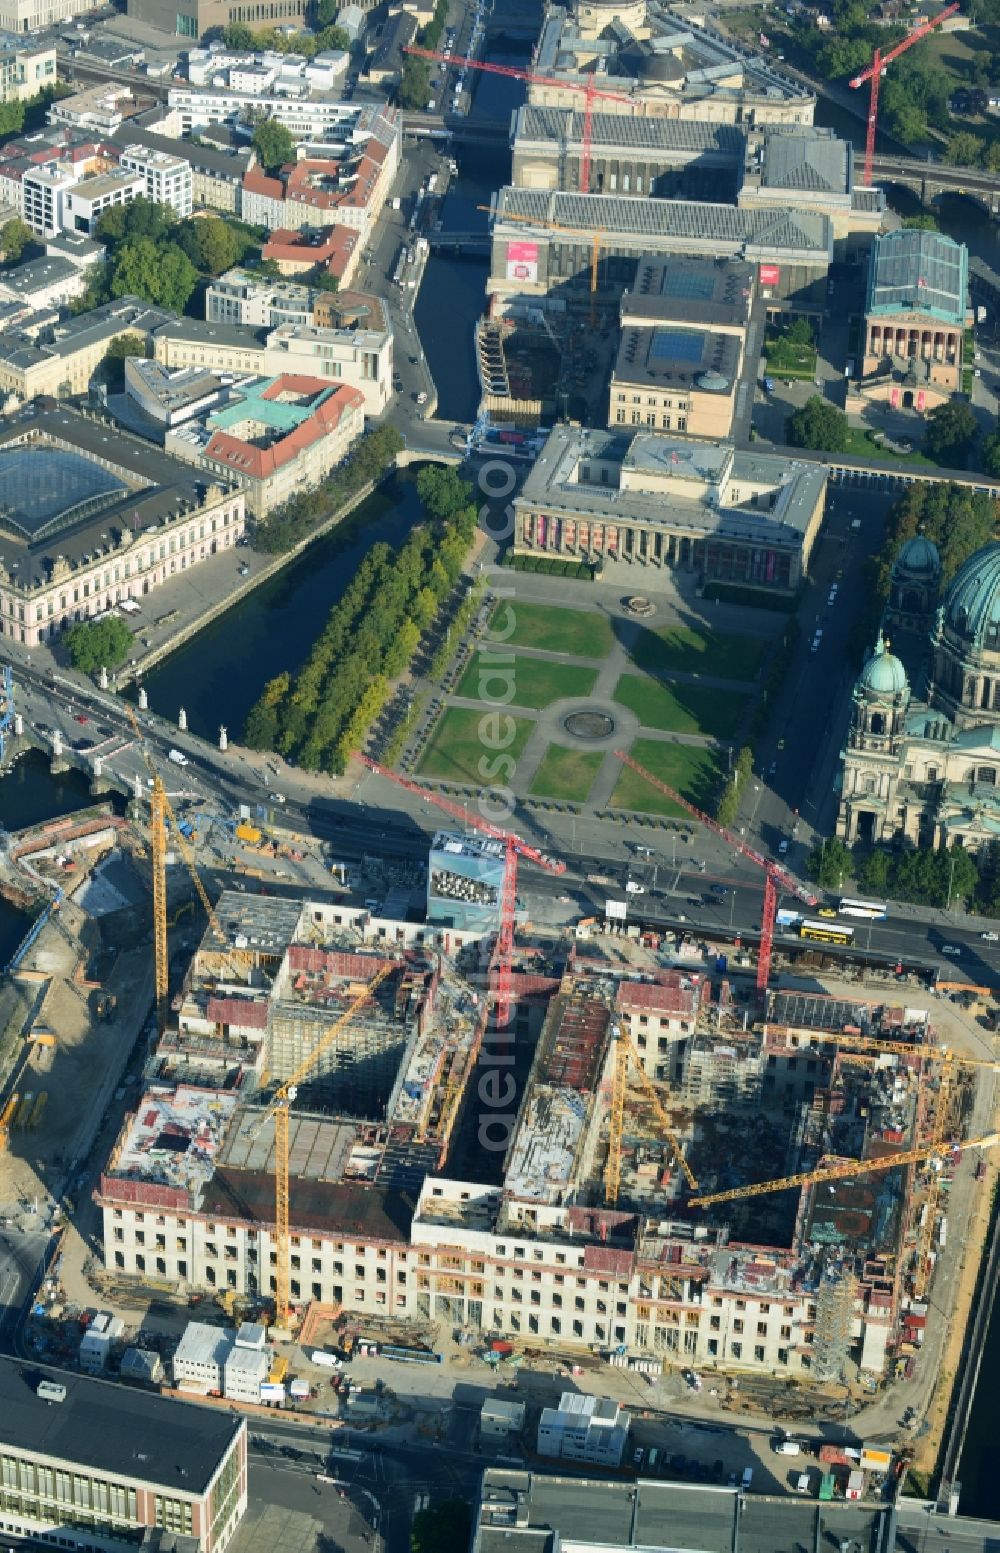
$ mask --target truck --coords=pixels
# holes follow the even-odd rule
[[[252,845],[258,845],[262,838],[262,833],[258,828],[246,822],[240,822],[236,827],[235,835],[238,839]]]
[[[340,1369],[342,1362],[338,1357],[323,1350],[312,1350],[309,1356],[311,1362],[317,1365],[333,1369]]]
[[[189,764],[189,760],[187,756],[177,749],[172,748],[168,752],[168,760],[177,765],[184,767]]]

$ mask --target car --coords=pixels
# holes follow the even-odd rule
[[[279,792],[274,792],[270,794],[271,801],[275,804],[280,805],[284,805],[286,801],[285,795]]]
[[[837,912],[834,908],[828,907],[823,907],[818,910],[818,916],[825,919],[831,919],[836,918]]]
[[[396,393],[401,392],[403,387],[402,379],[398,375],[393,377],[393,388]]]
[[[633,1463],[636,1468],[641,1468],[645,1459],[645,1449],[639,1446],[634,1452],[633,1457]]]
[[[716,895],[725,896],[729,894],[729,887],[726,886],[720,883],[713,883],[710,887],[710,892]]]
[[[703,1388],[701,1379],[693,1369],[688,1368],[682,1371],[682,1377],[688,1386],[695,1391],[699,1391]]]
[[[36,722],[34,726],[36,730],[42,733],[49,734],[53,731],[50,725],[42,722]]]
[[[988,930],[980,934],[980,937],[983,941],[993,943],[1000,942],[1000,934],[992,930]]]
[[[74,714],[74,721],[84,725],[89,724],[90,718],[82,713]]]
[[[789,842],[787,839],[783,838],[779,843],[778,849],[779,855],[785,856],[789,849]]]
[[[778,751],[783,751],[785,747],[785,738],[781,737],[778,741],[777,746]]]
[[[728,1476],[727,1485],[730,1488],[735,1488],[737,1481],[737,1476],[735,1472],[731,1472]]]
[[[772,759],[767,772],[768,777],[772,777],[776,774],[777,768],[777,762]]]
[[[959,946],[951,944],[943,944],[939,952],[950,957],[956,958],[961,956],[962,950]]]

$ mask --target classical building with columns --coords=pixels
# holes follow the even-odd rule
[[[959,570],[938,607],[928,580],[939,574],[935,547],[922,538],[907,542],[893,571],[888,618],[899,619],[904,647],[895,654],[881,635],[855,686],[850,731],[844,753],[838,834],[846,840],[888,841],[899,835],[921,845],[963,844],[970,852],[1000,840],[1000,543],[993,542],[971,556]],[[905,635],[923,623],[924,639]],[[930,606],[921,623],[920,601]]]
[[[705,581],[731,582],[778,592],[793,592],[805,573],[824,510],[827,473],[823,465],[664,434],[583,428],[572,424],[554,427],[515,501],[515,551],[566,556],[596,562],[620,560],[695,572]]]
[[[968,319],[968,255],[965,247],[939,232],[901,229],[877,238],[869,267],[860,373],[851,398],[860,401],[877,399],[897,408],[924,413],[951,398],[962,387],[963,335]]]

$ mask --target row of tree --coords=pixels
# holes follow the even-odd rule
[[[825,889],[839,893],[851,880],[861,896],[874,899],[892,899],[944,909],[964,902],[991,916],[1000,910],[1000,873],[997,868],[998,859],[989,850],[975,857],[958,844],[950,848],[915,847],[911,843],[873,846],[859,843],[852,850],[839,838],[830,838],[813,850],[806,862],[807,875]]]
[[[416,487],[429,522],[415,529],[397,553],[384,543],[373,546],[327,621],[305,664],[294,676],[287,671],[269,682],[247,718],[244,738],[251,749],[275,750],[306,768],[341,775],[351,755],[360,748],[389,697],[392,681],[408,667],[422,637],[458,580],[477,524],[471,486],[452,470],[431,466],[419,472]]]
[[[325,24],[321,21],[320,30],[313,32],[300,31],[288,35],[273,28],[252,29],[243,22],[232,22],[223,29],[222,39],[226,46],[235,50],[261,52],[267,51],[300,55],[306,58],[312,58],[323,51],[350,51],[350,36],[343,27]],[[331,20],[338,8],[331,0],[320,0],[320,11]]]
[[[967,465],[978,434],[978,424],[972,406],[962,398],[936,405],[927,415],[921,449],[925,455],[943,468],[960,469]],[[791,414],[786,424],[786,436],[790,445],[837,453],[847,452],[850,440],[850,430],[845,413],[821,395],[813,395],[806,403]],[[984,438],[979,459],[989,473],[1000,477],[1000,436],[995,430]]]
[[[398,97],[400,105],[405,109],[422,110],[426,108],[431,98],[431,78],[429,61],[408,55],[404,61]],[[419,46],[432,50],[438,50],[446,26],[449,6],[448,0],[436,0],[435,10],[431,20],[418,35]]]
[[[344,461],[317,486],[296,495],[254,532],[253,545],[256,550],[272,554],[283,554],[305,540],[317,525],[368,483],[380,479],[390,468],[404,445],[403,437],[393,426],[386,424],[374,429],[358,442]]]

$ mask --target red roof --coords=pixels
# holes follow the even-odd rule
[[[263,1001],[237,998],[209,998],[207,1004],[207,1015],[214,1023],[259,1030],[267,1029],[267,1003]]]
[[[650,1010],[663,1013],[692,1015],[697,1011],[700,988],[676,972],[671,972],[664,981],[656,983],[626,981],[620,984],[617,996],[617,1006],[622,1009]]]
[[[252,479],[265,479],[290,462],[304,449],[325,437],[336,429],[344,414],[364,409],[364,397],[359,390],[345,385],[334,389],[324,401],[289,434],[268,448],[262,449],[225,431],[215,430],[204,450],[206,456]],[[330,385],[320,380],[292,375],[282,375],[269,387],[268,396],[275,397],[283,391],[317,393],[328,390]]]

